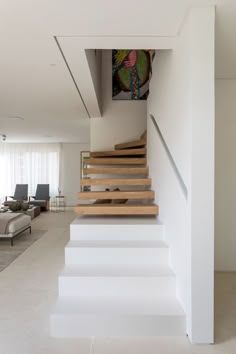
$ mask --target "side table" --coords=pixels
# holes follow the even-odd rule
[[[58,195],[54,198],[56,198],[56,203],[55,208],[56,206],[56,212],[65,211],[65,196],[61,195]]]

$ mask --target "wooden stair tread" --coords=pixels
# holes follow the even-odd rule
[[[95,167],[91,167],[89,168],[84,168],[83,170],[84,174],[90,175],[93,174],[122,174],[127,175],[131,174],[131,175],[135,174],[142,175],[148,175],[148,167]]]
[[[95,179],[90,178],[86,179],[81,179],[80,184],[83,186],[131,186],[150,186],[151,184],[151,179],[149,178],[130,178],[103,178]]]
[[[116,157],[100,157],[95,158],[90,158],[86,160],[86,164],[89,165],[132,165],[146,165],[146,158],[136,157],[138,158],[131,158],[127,157],[122,158]]]
[[[141,190],[138,190],[134,191],[97,191],[79,192],[78,197],[80,199],[86,200],[89,199],[95,200],[96,199],[154,199],[155,195],[155,192],[151,190],[147,190],[143,191]]]
[[[108,175],[103,178],[85,178],[81,179],[81,186],[151,186],[151,179],[143,177],[148,175],[148,170],[146,156],[146,148],[147,134],[145,130],[139,139],[119,144],[116,144],[113,151],[95,151],[90,153],[90,157],[86,161],[86,166],[83,170],[84,175]],[[145,215],[147,216],[159,214],[159,206],[151,202],[155,197],[155,192],[151,190],[134,190],[127,188],[130,190],[96,191],[79,192],[78,197],[81,200],[97,200],[92,204],[81,203],[75,207],[75,213],[79,215]],[[109,175],[123,175],[120,179],[114,176],[109,178]],[[126,175],[135,175],[130,178],[125,178]]]
[[[154,204],[81,204],[77,206],[74,208],[76,214],[81,215],[158,215],[159,213],[159,209],[158,205]]]
[[[117,144],[114,146],[115,150],[131,149],[133,148],[144,147],[146,144],[146,139],[137,139],[139,140],[135,140],[124,143]]]
[[[142,148],[138,149],[126,149],[122,150],[104,151],[100,151],[90,152],[90,156],[93,157],[98,157],[115,156],[127,156],[140,155],[144,155],[146,154],[146,150],[145,148]]]

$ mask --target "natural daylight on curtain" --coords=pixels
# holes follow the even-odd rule
[[[0,201],[4,200],[6,196],[10,196],[14,194],[15,186],[17,184],[28,184],[28,191],[29,195],[35,195],[36,187],[38,183],[46,184],[50,184],[50,196],[56,195],[59,184],[59,173],[60,151],[60,144],[26,144],[0,143]]]

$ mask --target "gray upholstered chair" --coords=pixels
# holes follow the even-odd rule
[[[18,201],[28,201],[28,184],[16,184],[14,195],[15,196],[6,196],[5,199],[4,205],[9,205],[14,203]],[[8,200],[8,198],[11,198],[11,200]]]
[[[34,205],[35,206],[40,206],[41,210],[49,210],[49,202],[50,198],[49,193],[49,184],[38,184],[36,189],[36,193],[35,196],[31,196],[29,199],[30,204]],[[33,200],[31,199],[32,197],[33,199]]]

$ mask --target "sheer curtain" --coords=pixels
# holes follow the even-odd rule
[[[27,183],[29,188],[29,195],[35,195],[36,187],[38,183],[45,183],[50,185],[50,197],[58,193],[59,181],[60,149],[60,144],[24,144],[0,143],[0,198],[3,202],[5,196],[14,195],[15,185],[18,183]]]

